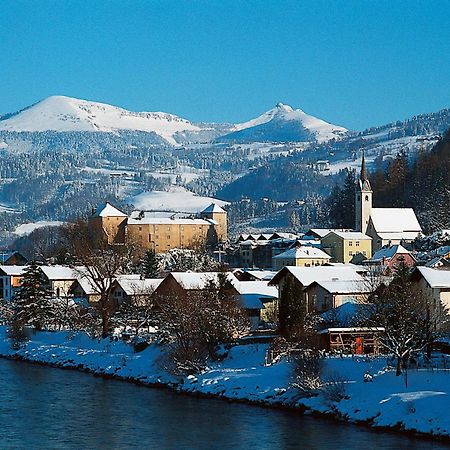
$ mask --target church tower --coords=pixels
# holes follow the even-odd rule
[[[373,192],[367,175],[364,152],[363,152],[360,176],[356,186],[355,199],[355,230],[360,231],[366,234],[372,209],[372,196]]]

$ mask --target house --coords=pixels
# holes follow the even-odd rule
[[[355,203],[355,230],[372,237],[372,253],[387,245],[393,245],[412,242],[415,239],[422,233],[422,229],[412,208],[372,208],[372,197],[373,193],[367,173],[365,163],[365,159],[363,154],[360,177],[356,186]]]
[[[243,281],[233,282],[233,286],[237,292],[236,298],[240,301],[240,303],[247,311],[251,311],[250,317],[252,329],[257,329],[261,319],[263,322],[272,322],[277,311],[278,291],[276,287],[268,284],[268,281],[261,281]]]
[[[296,243],[296,239],[274,238],[275,239],[263,240],[247,240],[238,243],[239,247],[239,258],[238,265],[242,267],[251,268],[256,267],[262,269],[272,269],[273,257],[287,250]]]
[[[93,285],[90,280],[86,277],[81,277],[74,281],[71,286],[69,290],[69,295],[73,298],[76,303],[87,305],[94,305],[99,302],[101,297],[97,287]]]
[[[240,281],[270,281],[276,273],[276,271],[262,270],[254,270],[238,269],[233,270],[233,275]]]
[[[341,281],[352,282],[362,282],[364,270],[361,272],[357,266],[350,265],[332,266],[298,267],[287,266],[280,270],[268,284],[278,286],[278,294],[279,302],[282,301],[282,295],[285,288],[289,286],[298,294],[298,301],[305,304],[308,312],[315,311],[315,302],[306,288],[315,282],[337,282]]]
[[[20,286],[21,280],[24,273],[28,266],[8,265],[0,265],[0,292],[3,299],[9,301],[14,297],[15,293]]]
[[[123,302],[129,302],[135,305],[142,305],[146,303],[146,299],[153,295],[154,292],[162,281],[162,279],[143,279],[138,275],[120,275],[122,276],[117,276],[111,287],[111,297],[119,304]]]
[[[323,265],[331,260],[330,256],[319,248],[308,246],[296,246],[288,250],[273,257],[272,262],[273,269],[278,270],[285,266],[298,266],[296,267],[304,266],[306,267]]]
[[[227,238],[227,212],[215,203],[208,206],[195,217],[180,217],[176,214],[171,214],[166,217],[157,216],[147,211],[134,211],[128,216],[107,202],[94,211],[88,222],[90,228],[102,234],[110,244],[129,242],[138,244],[145,248],[153,250],[158,253],[167,251],[173,248],[193,248],[197,246],[206,244],[215,245],[219,242],[225,242]]]
[[[40,266],[41,271],[44,273],[45,277],[48,281],[49,286],[56,297],[68,297],[71,287],[75,280],[76,280],[82,276],[83,267],[73,268],[65,266],[59,265],[53,266]]]
[[[320,240],[332,231],[353,231],[349,229],[343,229],[323,228],[314,228],[309,230],[308,230],[303,237],[303,239],[309,239]]]
[[[241,305],[249,316],[252,327],[256,328],[261,316],[260,312],[264,307],[261,300],[254,296],[250,296],[242,297],[236,286],[240,283],[232,273],[214,272],[205,272],[201,273],[189,272],[171,272],[166,276],[155,290],[153,295],[156,301],[162,301],[169,296],[174,296],[186,297],[188,292],[195,293],[208,288],[213,283],[217,284],[219,281],[219,275],[224,274],[226,278],[225,288],[228,294],[239,301]]]
[[[304,288],[305,296],[310,299],[314,309],[314,311],[321,312],[340,307],[346,303],[362,303],[366,301],[373,288],[367,280],[336,280],[316,281]]]
[[[393,271],[402,264],[406,265],[411,267],[416,265],[416,260],[412,254],[400,244],[395,245],[382,247],[380,250],[376,251],[374,255],[369,259],[363,262],[364,265],[377,266]]]
[[[416,268],[412,274],[411,279],[424,294],[430,296],[434,301],[437,306],[440,302],[446,309],[450,310],[450,268],[443,268],[439,269],[421,266]]]
[[[22,254],[17,251],[6,251],[0,253],[0,264],[3,265],[14,265],[23,266],[27,265],[28,261]]]
[[[348,354],[371,354],[378,355],[382,348],[380,342],[381,335],[384,333],[385,329],[381,327],[333,327],[319,331],[320,341],[320,348],[331,353]]]
[[[334,262],[349,263],[356,255],[360,254],[366,258],[370,258],[372,254],[372,238],[361,232],[353,231],[345,231],[333,230],[321,239],[321,248],[331,256]]]

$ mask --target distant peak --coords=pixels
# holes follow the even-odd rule
[[[293,110],[293,108],[291,106],[284,104],[280,102],[275,105],[275,107],[276,109],[281,110],[287,112],[292,112]]]

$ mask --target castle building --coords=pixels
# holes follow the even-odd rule
[[[129,243],[135,243],[147,249],[151,249],[158,253],[167,251],[173,248],[184,248],[189,249],[201,246],[214,246],[227,240],[227,212],[215,203],[211,204],[195,217],[177,217],[177,213],[169,217],[154,217],[151,212],[141,211],[134,211],[128,216],[110,204],[109,202],[98,207],[88,221],[91,228],[103,234],[110,244]]]
[[[373,193],[367,173],[365,162],[364,153],[363,155],[360,176],[356,186],[355,201],[355,230],[363,233],[372,238],[372,253],[387,245],[397,245],[411,242],[423,232],[414,211],[412,208],[372,208]]]

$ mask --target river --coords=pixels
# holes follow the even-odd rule
[[[297,413],[230,403],[220,400],[195,398],[176,394],[167,390],[148,388],[114,380],[107,380],[83,373],[39,366],[28,363],[0,359],[0,378],[2,382],[0,393],[0,448],[55,449],[129,449],[296,449],[432,449],[449,448],[440,443],[389,433],[371,431],[364,428],[302,415]]]

